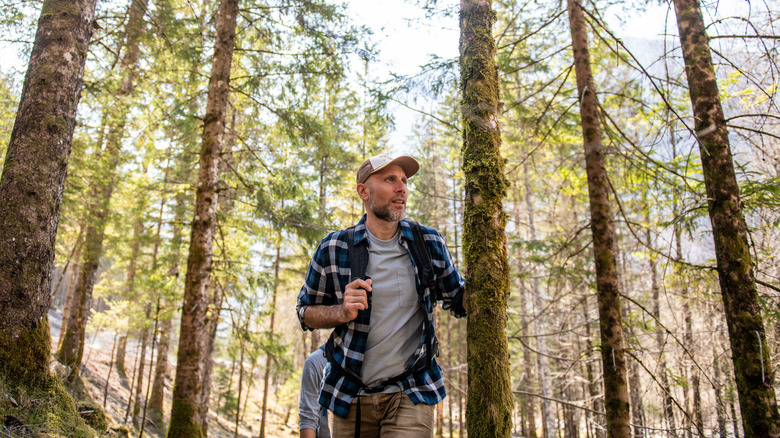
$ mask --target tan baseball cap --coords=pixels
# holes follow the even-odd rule
[[[387,166],[391,164],[395,164],[401,167],[408,178],[414,175],[419,169],[419,164],[414,158],[407,156],[401,156],[394,158],[383,154],[369,158],[362,163],[356,174],[356,180],[358,184],[364,183],[369,176]]]

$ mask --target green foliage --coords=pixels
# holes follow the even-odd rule
[[[780,209],[780,177],[774,177],[772,178],[758,179],[745,181],[741,186],[741,192],[743,204],[748,212],[764,209],[776,210]],[[771,225],[776,227],[780,226],[780,217],[776,217],[774,221]]]

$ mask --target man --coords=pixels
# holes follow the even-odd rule
[[[367,212],[354,228],[334,232],[325,237],[315,252],[298,298],[297,314],[303,329],[334,328],[326,350],[329,362],[319,399],[319,404],[331,411],[331,434],[335,437],[431,437],[433,433],[433,406],[443,400],[445,393],[441,370],[435,360],[438,344],[435,337],[433,309],[438,298],[455,316],[462,317],[466,314],[463,304],[464,280],[455,268],[443,237],[435,230],[404,219],[408,193],[407,180],[419,170],[418,162],[407,155],[396,158],[380,155],[367,159],[357,171],[356,190]],[[359,273],[364,264],[366,273],[361,279]],[[367,253],[367,262],[359,255]]]
[[[299,412],[300,438],[330,438],[330,435],[326,411],[319,406],[318,399],[324,373],[324,369],[327,363],[324,353],[325,345],[323,345],[308,356],[305,361],[302,372],[299,406]]]

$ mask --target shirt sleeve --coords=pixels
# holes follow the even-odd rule
[[[317,431],[320,418],[320,407],[318,400],[323,373],[322,359],[323,351],[319,349],[308,356],[304,364],[301,379],[301,385],[299,407],[299,421],[300,429],[312,429]]]
[[[463,301],[465,290],[465,280],[455,266],[452,258],[445,241],[439,232],[429,227],[426,231],[430,233],[426,238],[426,242],[431,245],[430,250],[433,265],[437,275],[436,287],[443,304],[442,303],[443,310],[449,310],[452,315],[456,317],[461,318],[466,316],[466,311],[463,305]]]
[[[336,244],[336,239],[330,237],[334,235],[329,235],[318,246],[308,268],[303,285],[298,296],[296,310],[299,321],[303,330],[313,330],[304,323],[304,314],[309,305],[330,305],[337,304],[335,296],[333,292],[333,280],[329,274],[333,272],[335,265],[331,260],[329,248]]]

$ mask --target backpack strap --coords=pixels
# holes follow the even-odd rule
[[[433,269],[430,255],[425,245],[425,239],[419,222],[411,219],[406,219],[410,225],[414,239],[409,246],[410,251],[417,266],[421,285],[430,288],[433,293],[435,289]]]
[[[418,270],[420,285],[417,290],[418,296],[418,301],[422,309],[425,309],[424,293],[427,287],[433,295],[434,302],[441,299],[441,294],[436,287],[434,278],[432,260],[425,244],[425,239],[420,225],[416,220],[406,219],[411,227],[414,239],[408,246]],[[433,357],[438,355],[438,341],[434,335],[434,330],[433,323],[426,318],[426,327],[425,340],[427,351],[425,364],[428,370],[432,368]]]
[[[358,279],[364,279],[366,273],[368,258],[367,241],[365,240],[356,247],[354,244],[355,226],[351,226],[346,230],[347,234],[347,241],[351,272],[351,281]]]

